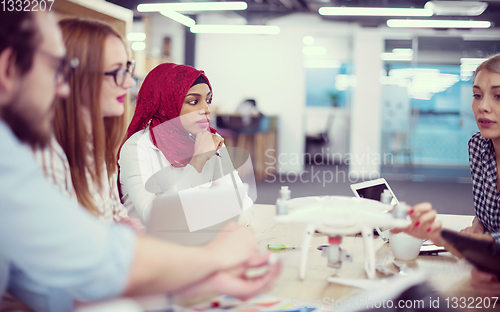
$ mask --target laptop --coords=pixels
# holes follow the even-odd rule
[[[387,188],[392,196],[391,205],[395,205],[399,203],[395,195],[385,179],[383,178],[372,180],[354,184],[351,185],[351,189],[356,197],[361,198],[366,198],[378,201],[380,201],[382,192],[383,193]]]
[[[355,197],[362,198],[373,199],[371,200],[381,201],[381,194],[385,191],[383,190],[388,190],[392,196],[391,205],[395,205],[399,203],[395,195],[385,179],[383,177],[378,179],[372,180],[354,184],[350,186],[355,196]],[[385,229],[375,228],[374,234],[378,234],[386,243],[388,241],[390,233],[390,229]]]
[[[195,246],[202,245],[208,243],[220,232],[221,232],[228,222],[237,222],[241,211],[237,198],[235,189],[232,187],[219,187],[206,188],[200,187],[171,194],[163,194],[154,199],[146,228],[148,234],[158,238],[182,245]]]
[[[351,189],[356,197],[361,198],[366,198],[378,201],[380,201],[382,192],[383,193],[387,188],[392,196],[391,205],[397,205],[399,202],[394,193],[387,182],[384,178],[381,178],[372,180],[354,184],[351,185]],[[446,251],[444,247],[434,245],[431,241],[423,244],[421,248],[420,255],[433,255],[442,252]],[[390,229],[384,229],[376,228],[375,231],[385,242],[389,242]]]

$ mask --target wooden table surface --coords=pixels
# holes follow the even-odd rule
[[[343,238],[342,247],[352,256],[353,262],[343,262],[342,267],[337,271],[326,266],[327,259],[320,256],[321,252],[316,247],[327,242],[327,237],[316,233],[312,241],[312,246],[309,251],[308,265],[305,278],[302,282],[298,277],[300,258],[300,250],[287,250],[275,251],[284,261],[283,271],[276,284],[268,294],[290,299],[295,298],[299,300],[310,301],[321,300],[326,297],[338,299],[347,298],[360,291],[358,288],[327,282],[327,277],[335,275],[339,277],[350,278],[367,279],[364,269],[364,245],[361,236]],[[458,258],[448,253],[442,253],[438,256],[419,256],[415,261],[399,261],[407,263],[410,268],[422,270],[428,275],[428,280],[443,296],[456,297],[477,297],[470,286],[470,273],[472,266],[464,260]],[[275,205],[256,205],[254,207],[255,216],[250,227],[254,232],[257,238],[259,248],[263,251],[267,250],[267,243],[275,243],[291,245],[301,245],[304,233],[305,225],[297,224],[277,224],[274,220]],[[388,244],[383,243],[381,239],[375,238],[374,243],[377,264],[387,264],[390,269],[397,273],[396,268],[391,264],[394,258]],[[471,224],[473,216],[451,215],[441,215],[437,217],[443,221],[443,226],[455,230],[459,230]],[[384,278],[378,272],[376,278]]]
[[[338,271],[326,266],[327,259],[322,257],[320,251],[315,247],[327,243],[327,237],[316,233],[312,240],[305,279],[301,281],[298,276],[300,257],[300,250],[291,250],[275,251],[283,261],[283,270],[274,287],[268,294],[300,303],[300,301],[307,302],[321,301],[326,297],[336,300],[348,300],[362,291],[358,288],[327,282],[327,278],[331,276],[367,280],[364,268],[364,244],[361,236],[344,237],[342,246],[353,258],[353,262],[344,262]],[[455,298],[478,299],[470,285],[470,273],[472,266],[463,259],[459,259],[448,253],[442,253],[438,256],[419,256],[415,261],[398,261],[405,263],[411,268],[420,270],[426,273],[428,282],[445,298]],[[263,205],[257,204],[253,206],[254,212],[254,218],[249,228],[253,231],[257,239],[259,248],[263,252],[268,251],[267,244],[274,243],[293,245],[301,245],[305,225],[289,224],[278,224],[274,221],[275,209],[274,205]],[[388,244],[383,243],[380,239],[374,238],[374,244],[376,264],[386,264],[392,271],[397,272],[396,268],[391,264],[394,258]],[[471,224],[473,216],[453,215],[438,215],[438,219],[443,221],[444,227],[455,230],[463,229]],[[182,306],[187,307],[212,299],[207,295],[177,303]],[[165,301],[165,303],[159,302],[153,305],[137,302],[145,308],[153,306],[157,309],[168,307],[163,295],[160,299],[154,297],[156,301]],[[483,307],[480,311],[500,311],[500,302],[497,302],[495,309],[487,309]],[[478,311],[478,308],[464,308],[457,311]],[[385,278],[377,272],[377,279]]]

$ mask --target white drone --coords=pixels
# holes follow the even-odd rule
[[[375,253],[373,245],[373,229],[378,228],[404,228],[410,225],[410,221],[406,217],[400,218],[394,218],[392,214],[387,212],[392,209],[392,206],[368,199],[339,196],[312,197],[296,198],[288,201],[290,207],[288,214],[276,215],[275,220],[279,223],[296,223],[307,224],[302,246],[301,263],[298,277],[303,280],[305,276],[308,252],[312,237],[316,231],[328,235],[330,246],[323,248],[323,255],[328,258],[328,266],[339,269],[343,261],[349,257],[344,250],[340,248],[342,236],[354,234],[361,232],[364,240],[365,270],[369,279],[375,279]]]

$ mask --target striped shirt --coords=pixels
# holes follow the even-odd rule
[[[76,207],[78,206],[76,194],[71,178],[70,166],[66,156],[63,150],[54,137],[46,148],[36,150],[34,154],[37,162],[43,169],[46,178],[56,186],[58,190],[73,199]],[[120,201],[118,193],[117,182],[117,173],[115,173],[109,178],[106,169],[102,177],[102,187],[101,191],[93,181],[90,172],[86,173],[90,193],[93,198],[95,204],[100,213],[98,217],[102,222],[109,223],[116,222],[128,216],[127,211]]]
[[[500,242],[500,191],[497,191],[497,170],[495,152],[491,139],[484,139],[478,131],[471,138],[468,143],[469,153],[469,161],[473,186],[473,198],[476,218],[481,222],[484,227],[486,232],[492,235],[497,242]]]

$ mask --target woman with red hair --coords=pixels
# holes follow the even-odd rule
[[[127,132],[127,139],[121,149],[119,156],[121,199],[131,216],[137,216],[145,223],[148,219],[153,200],[160,193],[175,193],[179,191],[200,186],[205,187],[223,184],[230,186],[234,183],[243,185],[232,165],[231,161],[223,143],[223,139],[209,124],[212,99],[212,88],[204,72],[190,66],[166,63],[155,67],[145,79],[139,92],[135,113]],[[241,203],[243,209],[248,209],[254,202],[247,196],[242,196]],[[249,213],[244,213],[240,222],[249,224]],[[230,173],[226,168],[229,163],[231,167]]]
[[[58,99],[55,104],[53,125],[55,137],[47,149],[39,151],[35,154],[47,177],[64,193],[73,198],[76,206],[76,202],[105,223],[117,222],[129,225],[139,232],[144,228],[137,219],[129,218],[126,209],[120,202],[117,184],[118,173],[117,162],[117,152],[123,139],[125,130],[124,103],[128,89],[135,85],[133,78],[134,62],[129,60],[126,46],[120,35],[110,26],[99,21],[74,18],[59,21],[68,59],[79,59],[79,65],[68,73],[68,82],[72,92],[66,99]]]

